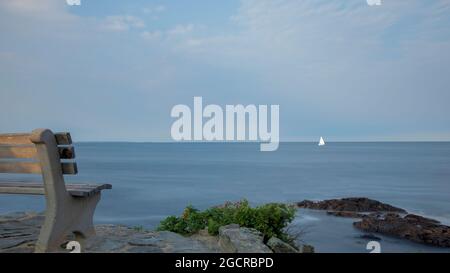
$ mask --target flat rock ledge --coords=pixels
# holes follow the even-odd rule
[[[165,231],[148,231],[129,227],[121,225],[96,225],[96,235],[87,239],[83,252],[100,253],[239,253],[268,253],[275,252],[269,247],[263,243],[263,237],[257,230],[240,227],[237,225],[232,225],[221,227],[219,236],[210,236],[205,229],[191,236],[183,236],[176,233]],[[0,253],[26,253],[33,252],[39,233],[44,218],[42,214],[31,212],[13,213],[5,215],[0,215]],[[275,253],[282,247],[277,246]],[[61,252],[69,252],[62,249]],[[297,249],[292,248],[293,251]]]

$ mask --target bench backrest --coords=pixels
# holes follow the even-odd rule
[[[70,134],[68,133],[61,133],[53,134],[49,129],[38,129],[29,134],[0,134],[0,173],[42,174],[46,196],[51,199],[59,199],[59,196],[67,194],[64,182],[63,174],[72,175],[77,174],[77,167],[76,163],[70,160],[75,158],[75,154]]]

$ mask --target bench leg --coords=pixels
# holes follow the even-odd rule
[[[75,235],[77,239],[83,248],[84,239],[91,235],[95,235],[95,231],[93,223],[93,217],[96,206],[100,199],[100,192],[92,196],[83,198],[79,197],[70,197],[58,207],[47,207],[45,215],[45,221],[43,225],[34,251],[38,253],[45,252],[57,252],[62,250],[61,245],[65,242],[68,235]]]

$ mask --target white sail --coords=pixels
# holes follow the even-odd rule
[[[320,137],[319,144],[317,145],[322,146],[326,145],[325,144],[325,143],[322,137]]]

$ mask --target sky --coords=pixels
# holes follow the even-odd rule
[[[81,0],[81,6],[68,6],[65,0],[0,0],[0,132],[24,132],[43,127],[58,131],[70,131],[74,139],[80,141],[171,141],[170,129],[174,119],[169,115],[173,106],[179,104],[193,105],[193,96],[202,96],[205,104],[280,105],[280,137],[282,141],[317,141],[321,135],[329,141],[450,141],[450,0],[384,0],[380,6],[369,6],[365,0],[165,0],[153,1]]]

